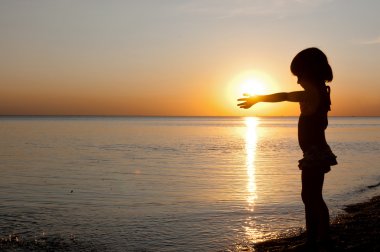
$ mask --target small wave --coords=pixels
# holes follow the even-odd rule
[[[377,188],[380,187],[380,182],[370,185],[362,187],[361,187],[353,192],[356,193],[365,193]]]
[[[380,186],[380,181],[379,183],[367,186],[368,189],[372,189]]]

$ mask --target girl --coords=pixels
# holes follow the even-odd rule
[[[302,200],[305,206],[305,212],[307,236],[307,241],[305,245],[308,248],[316,248],[317,244],[321,246],[330,243],[329,230],[329,212],[322,196],[322,190],[324,179],[324,174],[330,171],[330,166],[337,164],[336,157],[332,152],[326,141],[325,134],[325,130],[328,124],[327,114],[330,109],[330,87],[324,83],[331,82],[333,78],[332,70],[324,53],[317,48],[307,48],[297,54],[291,63],[290,70],[298,79],[297,83],[305,90],[287,93],[278,93],[266,95],[248,96],[237,100],[243,102],[237,105],[241,108],[247,109],[259,102],[278,102],[287,101],[299,103],[301,112],[298,124],[298,139],[300,147],[303,152],[303,159],[299,160],[299,168],[302,172],[301,178],[302,180]]]

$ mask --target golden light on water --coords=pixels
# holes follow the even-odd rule
[[[254,210],[255,201],[257,198],[256,190],[255,171],[256,173],[255,164],[256,149],[257,139],[257,126],[259,123],[259,119],[254,117],[245,117],[246,131],[246,136],[245,140],[246,140],[245,146],[246,154],[246,165],[248,180],[247,187],[248,197],[247,195],[248,210],[253,212]]]
[[[245,139],[246,161],[247,183],[247,211],[254,212],[256,200],[257,200],[256,175],[256,168],[255,163],[257,140],[257,127],[259,123],[259,119],[255,117],[245,117],[246,132]],[[255,221],[253,216],[249,216],[245,222],[244,229],[248,240],[255,240],[260,235],[255,227]]]

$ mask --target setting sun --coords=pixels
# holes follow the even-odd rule
[[[241,96],[245,94],[253,95],[269,93],[273,86],[271,78],[266,74],[262,72],[258,71],[247,71],[241,73],[237,75],[232,79],[230,83],[227,91],[229,97],[233,96],[234,100],[237,96]]]
[[[227,86],[226,91],[226,99],[228,100],[227,105],[236,108],[236,100],[241,97],[245,94],[251,95],[260,95],[269,93],[274,91],[274,86],[272,78],[268,75],[261,71],[248,71],[242,72],[233,77]]]
[[[238,88],[241,95],[246,94],[251,95],[255,95],[262,94],[266,93],[266,89],[265,84],[261,81],[257,79],[246,79],[240,84]]]

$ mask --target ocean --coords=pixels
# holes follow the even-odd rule
[[[38,242],[68,244],[67,251],[227,251],[247,251],[247,247],[254,243],[288,234],[298,233],[304,229],[304,212],[300,194],[300,172],[297,165],[302,155],[297,142],[297,117],[50,117],[0,117],[0,237],[14,236],[27,241]],[[332,217],[337,216],[345,205],[366,200],[380,192],[380,117],[331,117],[326,133],[328,142],[340,163],[325,175],[324,196]]]

